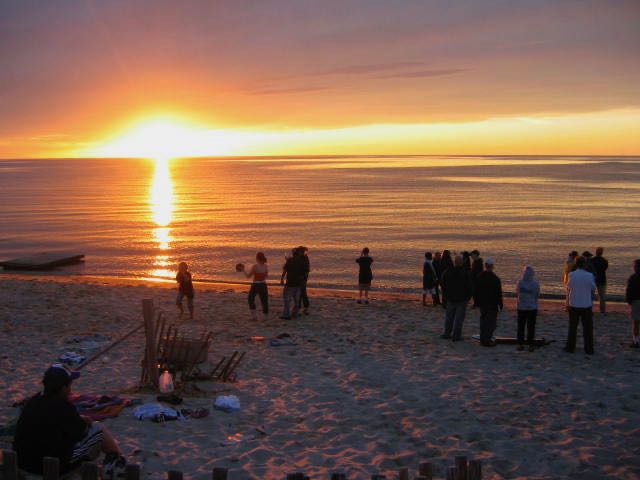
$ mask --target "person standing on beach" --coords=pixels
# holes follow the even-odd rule
[[[471,253],[471,257],[472,261],[471,266],[471,271],[472,277],[474,281],[474,288],[475,286],[475,282],[477,278],[483,271],[483,260],[480,256],[480,252],[475,248]],[[474,294],[473,303],[473,308],[477,308],[478,304],[476,297]]]
[[[606,305],[607,283],[606,272],[609,265],[607,259],[603,255],[604,250],[603,247],[597,247],[595,256],[591,260],[591,262],[594,272],[598,295],[599,301],[599,309],[601,314],[606,314]]]
[[[435,297],[436,302],[437,306],[441,304],[439,288],[439,280],[442,273],[440,264],[441,262],[441,252],[436,251],[433,259],[432,264],[436,273]]]
[[[425,252],[425,261],[423,265],[423,286],[422,305],[426,307],[426,298],[429,293],[432,299],[432,305],[435,306],[439,305],[439,300],[437,296],[437,276],[436,271],[432,263],[432,252]]]
[[[482,346],[491,347],[496,345],[492,338],[496,328],[498,311],[503,309],[503,299],[501,281],[499,277],[494,273],[494,260],[488,257],[484,263],[485,270],[476,277],[474,293],[480,309],[480,342]]]
[[[308,256],[308,248],[305,246],[299,246],[298,248],[302,253],[302,258],[304,266],[305,273],[302,286],[301,287],[301,298],[304,316],[309,314],[309,308],[310,304],[307,291],[307,286],[308,278],[310,271],[310,264]]]
[[[471,257],[469,252],[467,251],[463,251],[462,253],[463,261],[463,265],[466,270],[471,271]]]
[[[632,334],[632,348],[640,348],[640,259],[636,259],[633,264],[634,272],[628,279],[626,287],[625,298],[630,307],[630,314]]]
[[[464,268],[462,256],[457,255],[454,260],[454,265],[443,273],[442,284],[443,297],[446,301],[445,322],[444,332],[441,336],[441,338],[457,341],[462,340],[462,331],[466,310],[466,306],[473,294],[473,283],[470,271]]]
[[[279,318],[287,320],[297,317],[300,309],[301,289],[304,280],[305,272],[304,262],[302,258],[303,254],[297,247],[292,250],[293,256],[287,259],[283,268],[283,272],[280,281],[280,283],[285,285],[283,289],[284,310],[283,315]],[[291,308],[291,303],[294,306]]]
[[[575,259],[576,270],[570,273],[567,285],[567,293],[569,309],[569,328],[567,341],[565,351],[569,353],[574,353],[576,344],[578,322],[582,323],[584,343],[584,352],[591,356],[594,352],[592,299],[596,288],[594,275],[585,270],[586,264],[586,258],[579,256]]]
[[[359,295],[357,302],[359,304],[363,303],[362,297],[364,292],[364,305],[369,303],[368,295],[373,277],[371,266],[373,262],[373,258],[369,256],[369,247],[364,247],[360,256],[355,260],[359,267],[358,285]]]
[[[442,280],[445,272],[453,267],[453,261],[449,250],[445,249],[442,254],[439,264],[438,278],[440,285],[441,289],[442,297],[441,301],[443,308],[446,308],[446,298],[442,284]]]
[[[540,292],[540,288],[539,283],[535,277],[535,273],[533,267],[529,266],[525,266],[521,277],[518,282],[516,287],[517,301],[517,342],[519,351],[523,350],[525,327],[527,331],[527,341],[530,353],[534,351],[535,331],[536,321],[538,306],[538,300]]]
[[[563,283],[566,288],[569,278],[569,274],[576,269],[575,260],[578,255],[578,251],[571,251],[568,256],[564,264],[563,275]]]
[[[190,319],[194,319],[194,305],[193,301],[194,297],[194,289],[192,281],[192,275],[186,262],[180,262],[178,268],[178,272],[176,276],[176,281],[178,284],[178,293],[176,301],[176,304],[180,312],[180,317],[184,314],[182,303],[184,297],[187,297],[187,303],[190,315]]]
[[[101,451],[106,454],[103,464],[104,479],[109,474],[118,474],[123,475],[126,462],[116,441],[103,425],[79,414],[75,405],[69,400],[72,381],[80,376],[79,372],[71,372],[61,364],[54,364],[47,369],[42,380],[44,388],[42,392],[29,399],[22,410],[16,425],[13,447],[17,454],[19,468],[28,472],[41,475],[43,471],[43,457],[58,457],[60,473],[66,473],[80,466],[82,462],[94,460],[98,457]]]
[[[248,272],[245,272],[247,278],[253,278],[248,296],[248,301],[251,314],[253,320],[256,320],[256,305],[255,300],[256,296],[259,296],[265,320],[268,318],[268,291],[267,282],[268,272],[267,259],[263,252],[258,252],[256,255],[256,264],[254,264]]]

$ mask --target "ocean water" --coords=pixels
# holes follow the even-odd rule
[[[0,260],[42,251],[73,251],[87,254],[85,265],[60,269],[59,273],[146,277],[173,277],[179,260],[189,262],[195,280],[247,281],[233,269],[237,262],[251,263],[257,251],[265,251],[275,282],[287,252],[296,245],[308,245],[312,270],[310,285],[353,289],[358,278],[355,259],[366,245],[374,258],[374,287],[394,291],[417,291],[420,287],[424,251],[479,249],[483,257],[493,257],[506,290],[512,290],[525,262],[536,267],[544,293],[561,293],[562,266],[569,250],[591,250],[602,245],[610,262],[609,292],[622,295],[633,259],[640,258],[640,157],[467,157],[414,156],[410,157],[360,157],[236,159],[174,159],[168,160],[122,159],[0,160]]]

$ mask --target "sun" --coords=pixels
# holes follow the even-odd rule
[[[91,150],[92,156],[107,157],[134,157],[158,159],[167,159],[180,157],[233,155],[237,150],[241,142],[233,133],[223,130],[219,130],[202,127],[181,119],[172,117],[154,117],[135,122],[116,135],[110,140]]]

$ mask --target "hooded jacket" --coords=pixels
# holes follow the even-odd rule
[[[535,278],[535,272],[532,266],[525,266],[522,275],[517,284],[516,290],[517,294],[517,310],[538,310],[538,300],[540,292],[539,282]]]

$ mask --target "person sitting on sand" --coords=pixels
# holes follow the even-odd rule
[[[178,284],[178,293],[176,301],[176,305],[178,306],[181,317],[184,313],[182,303],[183,298],[186,297],[191,320],[193,319],[194,307],[193,301],[194,295],[194,290],[192,280],[192,276],[189,270],[186,262],[180,262],[177,275],[176,276],[176,280]]]
[[[498,311],[503,309],[503,301],[501,281],[499,277],[494,273],[494,260],[491,258],[487,258],[484,263],[485,269],[476,279],[475,283],[474,296],[480,309],[480,342],[482,346],[491,347],[496,345],[492,338],[496,328]]]
[[[464,268],[462,256],[456,254],[453,267],[446,270],[441,281],[443,297],[446,301],[445,320],[445,329],[441,338],[457,341],[462,340],[462,329],[466,311],[466,307],[473,293],[473,283],[470,271]]]
[[[636,259],[633,264],[634,274],[630,276],[627,282],[625,294],[626,301],[630,307],[630,314],[632,333],[632,348],[640,348],[640,259]]]
[[[433,257],[431,252],[425,252],[425,261],[423,265],[423,284],[422,305],[426,307],[426,299],[427,295],[431,295],[433,307],[439,305],[439,299],[437,296],[437,275],[432,262]]]
[[[584,343],[584,352],[589,355],[594,354],[593,323],[592,300],[596,287],[594,275],[585,270],[586,264],[586,258],[579,256],[575,259],[576,266],[576,270],[570,273],[567,285],[567,294],[569,310],[569,331],[565,351],[569,353],[574,353],[576,344],[578,322],[582,323]]]
[[[525,266],[521,277],[518,282],[516,287],[517,301],[517,335],[518,351],[523,350],[525,326],[527,330],[527,341],[530,352],[534,351],[535,331],[537,313],[540,290],[539,283],[535,277],[535,272],[532,266]]]
[[[285,285],[283,289],[284,310],[283,315],[279,318],[287,320],[297,317],[300,309],[301,297],[301,288],[304,281],[305,271],[305,267],[303,257],[303,252],[297,247],[292,250],[292,257],[288,258],[285,263],[280,281],[280,283]],[[290,307],[293,302],[293,308]]]
[[[361,253],[362,255],[355,260],[359,267],[358,285],[359,291],[359,297],[357,301],[358,304],[363,303],[362,298],[364,292],[364,304],[368,304],[369,300],[368,296],[373,276],[371,266],[373,262],[373,258],[369,256],[369,247],[364,247]]]
[[[245,272],[247,278],[253,278],[248,296],[248,301],[251,314],[253,320],[256,320],[256,308],[255,297],[259,296],[261,303],[263,312],[265,319],[268,317],[268,290],[266,281],[268,274],[267,258],[263,252],[258,252],[256,255],[256,264],[254,264],[248,272]]]
[[[96,459],[101,451],[106,454],[103,469],[104,475],[123,474],[126,462],[116,441],[102,424],[80,415],[69,399],[72,381],[79,377],[79,373],[70,371],[60,364],[54,364],[47,369],[43,377],[44,390],[28,400],[21,413],[17,423],[13,446],[17,454],[19,468],[34,474],[43,474],[43,457],[54,457],[59,459],[60,473],[66,473],[80,466],[82,462]]]

